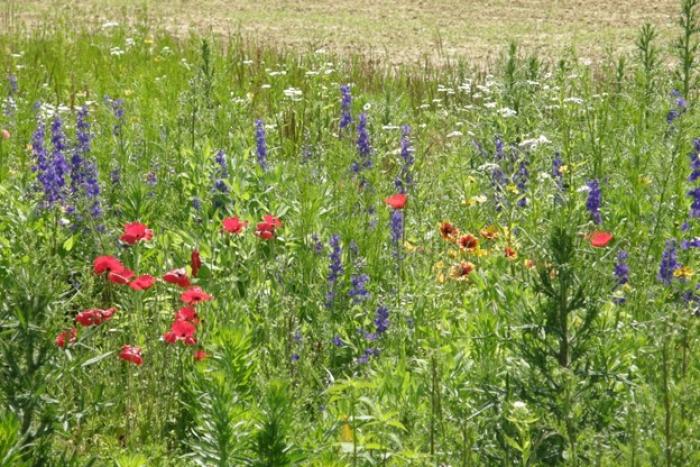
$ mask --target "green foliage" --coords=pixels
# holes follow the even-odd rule
[[[17,91],[7,79],[0,82],[0,127],[11,135],[0,139],[0,379],[0,453],[3,465],[324,465],[700,465],[698,431],[700,360],[698,356],[698,249],[691,245],[700,235],[691,192],[698,185],[691,176],[700,126],[696,104],[697,1],[685,0],[681,9],[681,36],[672,49],[679,64],[669,71],[664,31],[642,26],[633,51],[589,63],[572,50],[558,58],[540,57],[513,42],[487,71],[460,60],[437,69],[427,65],[385,68],[367,58],[291,52],[249,42],[238,36],[177,38],[146,23],[100,28],[57,21],[41,29],[0,32],[0,68],[17,76]],[[40,121],[48,127],[43,141],[51,158],[56,150],[50,127],[58,114],[66,133],[64,155],[70,173],[77,148],[77,110],[87,105],[91,139],[85,159],[96,164],[102,215],[92,217],[92,198],[72,192],[70,175],[64,182],[65,202],[47,207],[33,136]],[[181,288],[160,278],[174,270],[214,297],[197,305],[192,340],[169,333],[182,306]],[[148,274],[159,279],[148,291],[133,290],[92,271],[94,258],[113,254],[136,275]],[[367,114],[371,161],[357,171],[359,114]],[[131,245],[119,240],[126,223],[145,223],[154,236]],[[114,316],[92,327],[75,324],[80,311],[115,307]],[[340,130],[340,85],[350,83],[352,124]],[[257,119],[264,121],[269,171],[258,166]],[[591,215],[587,182],[595,178],[601,187],[600,220]],[[665,282],[658,276],[667,241],[676,247],[673,269]],[[399,181],[409,197],[404,209],[395,212],[383,200],[398,191]],[[282,225],[265,241],[263,215],[278,215]],[[237,215],[246,227],[239,233],[224,232],[222,221]],[[124,344],[141,348],[142,363],[120,358]],[[593,245],[592,234],[602,229],[615,237],[606,245]],[[190,260],[196,249],[203,263],[196,277]],[[332,260],[329,239],[337,234],[339,250]]]

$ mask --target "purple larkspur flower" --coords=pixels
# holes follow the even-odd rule
[[[403,236],[404,228],[404,222],[403,211],[398,209],[393,209],[391,215],[390,221],[391,235],[391,239],[395,249],[395,256],[400,256],[400,241]]]
[[[339,335],[334,335],[332,339],[331,340],[332,344],[337,347],[341,347],[345,345],[345,343]]]
[[[659,281],[666,285],[670,284],[673,278],[674,273],[680,266],[677,261],[675,241],[673,240],[666,240],[665,247],[660,264],[659,271],[657,277]]]
[[[700,187],[691,189],[686,193],[691,199],[692,201],[690,209],[690,218],[696,218],[700,217]]]
[[[527,183],[529,178],[529,173],[527,167],[527,160],[522,160],[519,165],[518,171],[516,173],[514,177],[516,185],[518,192],[521,196],[517,203],[519,207],[526,207],[528,203],[528,200],[526,196],[527,187]]]
[[[264,123],[261,119],[257,119],[255,123],[256,129],[256,148],[257,160],[259,165],[263,171],[266,171],[268,167],[267,160],[267,149],[265,127]]]
[[[400,155],[402,160],[402,165],[401,170],[395,181],[395,186],[400,193],[404,193],[411,187],[413,180],[410,168],[414,162],[414,152],[410,138],[411,128],[407,125],[402,126],[401,147]]]
[[[614,275],[616,279],[616,286],[621,286],[628,283],[629,279],[629,268],[627,262],[628,257],[628,253],[624,250],[620,250],[617,255],[617,261],[614,268]]]
[[[376,327],[376,333],[380,336],[384,334],[387,330],[389,326],[389,312],[387,307],[383,306],[379,306],[376,311],[374,323]]]
[[[352,96],[351,95],[350,86],[346,84],[340,86],[341,96],[341,115],[339,125],[340,129],[342,130],[349,126],[353,121],[351,113]]]
[[[353,171],[357,173],[361,171],[372,167],[372,162],[371,158],[372,148],[370,142],[369,134],[367,126],[367,113],[361,113],[359,119],[359,123],[357,128],[358,136],[357,143],[356,143],[359,156],[359,160],[353,167]]]
[[[595,224],[601,224],[602,220],[600,212],[601,198],[601,193],[600,186],[598,180],[594,179],[587,182],[588,190],[588,199],[587,197],[586,207],[590,214]]]
[[[326,294],[326,305],[329,309],[334,301],[336,293],[336,287],[338,280],[344,271],[342,263],[342,248],[340,244],[340,236],[336,234],[331,237],[329,242],[331,249],[329,257],[329,269],[327,278],[328,286],[328,291]]]
[[[370,298],[370,292],[366,288],[366,286],[369,281],[369,276],[365,274],[361,274],[357,275],[353,275],[351,278],[351,289],[348,293],[348,296],[352,299],[354,303],[360,303]]]

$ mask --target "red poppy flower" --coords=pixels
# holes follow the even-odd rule
[[[248,224],[246,221],[242,221],[237,216],[224,218],[222,223],[223,225],[223,230],[228,233],[235,234],[241,234],[247,225]]]
[[[138,277],[128,284],[133,290],[142,291],[148,290],[150,288],[155,284],[156,278],[150,275],[146,274]]]
[[[124,345],[121,350],[119,354],[119,358],[125,361],[133,363],[138,366],[142,365],[143,361],[140,347],[128,345]]]
[[[188,289],[181,294],[181,300],[185,303],[191,305],[195,305],[201,302],[208,301],[212,300],[214,298],[208,294],[198,287],[193,287]]]
[[[461,248],[469,251],[473,251],[477,248],[479,243],[477,238],[470,234],[466,234],[459,238],[459,244]]]
[[[196,327],[191,323],[187,321],[181,321],[177,320],[172,325],[170,330],[163,335],[164,341],[170,344],[174,344],[179,341],[181,341],[186,345],[193,345],[197,342],[194,336],[196,332]]]
[[[602,248],[607,246],[613,238],[613,236],[610,232],[602,231],[595,231],[590,236],[590,242],[593,247],[598,248]]]
[[[273,230],[278,229],[276,228],[281,228],[283,224],[279,218],[279,217],[267,214],[269,215],[263,215],[263,222],[267,223],[271,225]]]
[[[195,361],[201,361],[205,360],[208,356],[206,352],[202,349],[201,348],[196,350],[193,357]]]
[[[518,259],[517,258],[517,251],[511,247],[505,247],[504,251],[504,255],[507,259],[512,260]]]
[[[152,230],[148,229],[146,225],[138,222],[134,222],[125,225],[123,234],[120,238],[121,241],[127,244],[132,245],[142,240],[151,240],[153,236]]]
[[[196,325],[200,322],[198,315],[196,311],[193,307],[183,307],[177,311],[175,317],[175,321],[186,321]]]
[[[112,271],[108,273],[107,278],[111,282],[122,285],[127,285],[130,281],[133,276],[134,276],[134,272],[124,267],[121,271]]]
[[[191,258],[191,268],[193,277],[197,277],[200,269],[202,265],[199,251],[196,249],[192,251]]]
[[[67,343],[74,344],[77,340],[77,328],[72,328],[69,330],[63,331],[56,336],[55,341],[56,345],[61,348],[65,348]]]
[[[406,205],[409,196],[403,193],[399,193],[390,196],[384,199],[384,202],[392,208],[398,210],[403,209]]]
[[[95,274],[100,275],[106,272],[120,272],[125,269],[124,265],[116,258],[112,256],[98,256],[94,261],[93,265],[93,269]]]
[[[181,287],[186,288],[190,286],[191,284],[189,279],[184,268],[180,268],[168,272],[162,277],[166,282],[177,285]]]
[[[259,222],[256,227],[255,235],[264,240],[269,240],[274,238],[275,227],[271,223],[267,222]]]
[[[81,312],[76,316],[75,321],[81,325],[86,327],[91,326],[99,325],[108,320],[112,318],[116,311],[116,307],[103,310],[99,309],[91,309],[85,310]]]

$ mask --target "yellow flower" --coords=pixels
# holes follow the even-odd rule
[[[463,201],[463,204],[470,207],[481,204],[485,203],[487,201],[487,197],[484,195],[476,195],[478,196],[471,197]]]
[[[488,240],[493,240],[497,238],[498,238],[499,234],[498,229],[495,225],[489,225],[482,229],[481,228],[480,235],[483,237]]]
[[[511,183],[506,186],[506,190],[512,193],[517,194],[519,193],[518,189],[516,185],[512,183]]]
[[[154,43],[154,40],[152,36],[149,36],[145,38],[144,41],[145,44],[150,45]]]
[[[346,419],[343,423],[340,433],[340,441],[346,443],[352,443],[353,441],[353,434],[352,429],[350,425],[347,421],[347,416]]]
[[[639,177],[639,181],[642,185],[646,186],[650,186],[651,185],[653,181],[652,181],[651,177],[642,175],[642,176]]]
[[[559,173],[562,174],[562,175],[567,173],[569,169],[568,165],[561,165],[559,168]]]
[[[674,274],[674,277],[686,279],[691,277],[694,275],[694,271],[690,268],[686,266],[682,266],[674,271],[673,276]]]
[[[406,240],[404,243],[404,247],[406,251],[410,253],[414,252],[418,249],[415,245],[410,242]]]
[[[127,97],[132,95],[133,94],[133,90],[129,89],[125,89],[124,91],[124,95],[127,96]]]

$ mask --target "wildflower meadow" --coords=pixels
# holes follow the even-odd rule
[[[667,34],[640,23],[637,40],[626,50],[588,61],[571,52],[541,57],[506,43],[499,61],[482,67],[466,60],[387,67],[361,56],[275,48],[234,35],[194,34],[178,37],[143,22],[91,24],[76,29],[60,21],[0,32],[0,466],[333,466],[700,465],[700,68],[700,0],[681,0],[676,30]]]

